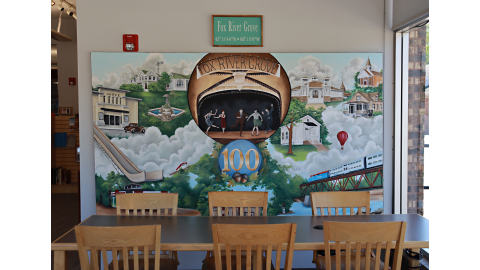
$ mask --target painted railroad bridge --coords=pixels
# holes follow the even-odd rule
[[[383,174],[383,166],[374,167],[366,169],[352,172],[310,182],[306,183],[300,185],[300,198],[310,194],[310,192],[319,192],[340,191],[344,191],[368,189],[373,189],[382,188],[384,179]]]

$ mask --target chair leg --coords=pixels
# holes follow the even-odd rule
[[[178,266],[179,264],[179,263],[177,251],[173,251],[173,258],[176,262]]]
[[[211,258],[211,254],[212,252],[211,251],[207,251],[207,253],[205,259],[201,262],[205,262],[205,260],[209,258],[210,256]]]

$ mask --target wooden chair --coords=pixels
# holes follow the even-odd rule
[[[122,209],[125,216],[126,215],[130,215],[130,211],[132,211],[134,216],[138,215],[138,211],[141,210],[141,216],[146,216],[146,209],[151,217],[154,212],[159,216],[163,214],[167,216],[171,208],[171,216],[177,216],[178,197],[178,193],[124,193],[122,194],[116,194],[117,215],[122,215]]]
[[[284,270],[292,270],[293,251],[295,240],[296,226],[293,222],[288,224],[249,225],[239,224],[216,224],[212,225],[212,232],[214,244],[215,262],[215,270],[238,270],[242,269],[251,270],[259,270],[263,269],[270,270],[272,265],[271,256],[272,250],[276,250],[275,270],[280,270],[282,245],[287,243],[287,250]],[[225,260],[222,261],[221,248],[224,244],[226,253]],[[245,259],[240,255],[243,249],[246,251]],[[266,258],[262,259],[262,250],[266,251]],[[252,259],[251,250],[256,250],[255,254]],[[236,255],[232,254],[234,250]]]
[[[100,263],[100,253],[103,260],[103,268],[118,270],[123,269],[127,270],[132,269],[154,269],[159,270],[161,264],[163,269],[176,269],[177,267],[174,261],[160,258],[160,253],[161,225],[116,227],[82,226],[78,225],[75,228],[75,232],[80,260],[82,270],[88,270],[92,269],[97,270],[101,268]],[[145,257],[141,261],[138,253],[140,249],[147,254],[152,248],[155,252],[154,258]],[[118,260],[117,255],[120,251],[126,258],[133,249],[133,260]],[[112,263],[108,265],[107,251],[111,251],[113,259]],[[90,259],[89,261],[88,251],[90,251]]]
[[[263,216],[267,216],[268,192],[237,191],[236,192],[230,191],[225,191],[221,192],[208,192],[209,208],[209,216],[236,216],[238,215],[243,216],[260,216],[261,212]],[[224,214],[222,208],[224,208]]]
[[[223,191],[219,192],[208,192],[209,208],[209,216],[240,216],[244,217],[253,216],[261,216],[259,215],[267,216],[268,192],[235,191]],[[215,258],[210,250],[203,261],[202,269],[214,269]]]
[[[368,223],[340,222],[327,222],[323,222],[324,230],[324,242],[327,243],[334,240],[335,244],[336,255],[330,256],[318,256],[316,261],[317,267],[324,267],[328,270],[335,269],[365,269],[369,270],[390,269],[389,265],[391,249],[395,249],[393,259],[392,270],[400,270],[401,266],[406,226],[406,222],[390,222]],[[385,250],[385,265],[380,261],[381,248]],[[377,256],[373,258],[369,255],[372,249],[375,249]],[[325,245],[326,254],[330,253],[330,244]],[[340,247],[345,248],[346,252],[340,252]],[[365,249],[365,252],[360,250]],[[339,264],[342,267],[338,268]]]
[[[348,207],[351,215],[355,215],[354,208],[357,208],[357,214],[361,213],[361,208],[364,207],[366,208],[366,215],[370,215],[370,192],[348,192],[336,191],[334,192],[314,192],[310,193],[310,197],[312,209],[312,215],[317,216],[319,211],[321,216],[322,215],[330,216],[331,214],[336,215],[340,215],[340,209],[342,209],[342,214],[346,215]],[[317,251],[313,250],[313,263],[317,260],[317,255],[325,256],[325,251]],[[324,208],[327,208],[327,212],[325,213]],[[331,255],[335,254],[333,251]],[[333,211],[331,212],[332,207]]]
[[[347,208],[351,209],[350,210],[350,215],[354,215],[354,208],[358,208],[357,214],[360,214],[362,206],[366,208],[366,215],[370,215],[370,192],[352,192],[337,191],[333,192],[314,192],[310,193],[310,196],[312,208],[312,215],[317,216],[317,208],[320,208],[320,215],[325,215],[324,208],[327,208],[327,215],[331,215],[331,208],[333,208],[332,215],[340,215],[340,209],[342,209],[342,214],[346,216]]]
[[[131,211],[135,217],[140,210],[140,215],[145,216],[147,212],[151,216],[155,214],[159,216],[164,215],[169,215],[170,212],[172,216],[177,216],[178,197],[178,193],[123,193],[123,194],[116,194],[117,215],[130,215]],[[174,259],[179,265],[177,251],[161,251],[161,258],[170,259]],[[153,257],[152,252],[149,257]],[[119,257],[123,259],[123,254]]]

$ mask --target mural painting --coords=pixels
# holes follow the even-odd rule
[[[208,191],[269,191],[268,215],[311,215],[308,196],[311,191],[323,192],[368,190],[371,194],[371,210],[377,213],[383,212],[383,116],[382,53],[259,53],[255,54],[157,53],[93,53],[92,54],[92,92],[95,147],[95,171],[97,214],[115,214],[115,194],[126,192],[179,192],[179,215],[208,215]]]

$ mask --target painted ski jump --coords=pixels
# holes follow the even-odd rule
[[[93,123],[94,129],[94,139],[97,144],[111,162],[114,167],[118,168],[125,176],[129,180],[133,182],[158,181],[163,179],[163,170],[153,171],[155,172],[149,172],[141,171],[118,147],[114,145],[108,137],[101,131],[95,123]]]

